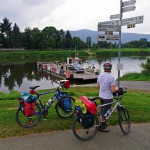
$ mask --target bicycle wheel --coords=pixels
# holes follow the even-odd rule
[[[130,122],[129,113],[127,109],[122,107],[122,108],[119,109],[118,116],[118,121],[122,132],[126,135],[130,132]]]
[[[81,118],[80,116],[76,117],[75,121],[73,123],[73,128],[72,126],[73,133],[75,136],[76,137],[80,140],[84,141],[92,139],[96,134],[98,130],[99,123],[98,119],[94,114],[94,126],[93,126],[89,128],[84,128],[80,120]]]
[[[35,107],[35,114],[33,116],[29,117],[25,116],[22,110],[22,108],[20,105],[19,108],[17,109],[16,116],[16,120],[17,122],[21,127],[28,128],[35,126],[40,120],[41,116],[41,111],[40,107],[36,102]]]
[[[75,99],[71,97],[67,96],[65,97],[63,97],[57,102],[55,107],[56,111],[56,112],[58,115],[59,116],[62,118],[66,118],[70,117],[74,114],[75,110],[75,107],[74,102],[75,104]],[[66,105],[68,106],[65,106]]]

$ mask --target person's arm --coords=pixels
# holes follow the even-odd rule
[[[114,85],[112,85],[111,88],[112,93],[118,91],[118,87],[117,87]]]
[[[97,81],[97,88],[100,89],[100,85]]]

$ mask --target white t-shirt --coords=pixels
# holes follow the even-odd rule
[[[111,73],[107,72],[103,72],[105,73],[99,75],[97,80],[97,84],[98,82],[100,86],[99,95],[99,97],[105,99],[112,99],[113,98],[113,94],[111,90],[111,86],[114,85],[115,85],[115,80],[113,76],[112,77]]]

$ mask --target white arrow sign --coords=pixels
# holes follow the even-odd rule
[[[122,7],[131,6],[129,5],[134,5],[136,2],[136,0],[132,0],[128,1],[122,2]]]
[[[98,31],[102,31],[107,32],[111,31],[114,32],[119,32],[119,25],[99,25],[98,27]]]
[[[126,12],[133,11],[137,8],[134,6],[130,6],[128,7],[124,7],[122,8],[122,12]]]
[[[99,22],[98,25],[118,25],[118,20],[113,20],[115,21],[111,21]]]
[[[102,35],[98,35],[98,41],[104,41],[115,40],[119,40],[119,35],[113,35],[101,34]]]
[[[114,14],[116,15],[112,15],[110,16],[110,20],[117,19],[121,18],[120,17],[120,14]]]
[[[143,23],[144,17],[145,16],[138,16],[136,17],[129,18],[123,19],[122,20],[122,26],[128,25],[131,24],[129,25],[134,24],[138,24]]]
[[[99,22],[98,25],[98,31],[102,31],[107,32],[108,31],[119,32],[119,20],[112,20],[114,21]],[[123,19],[122,19],[121,23],[122,22],[121,26],[125,26],[131,24],[129,25],[134,24],[138,24],[143,23],[144,17],[145,16],[138,16],[136,17],[135,17]]]

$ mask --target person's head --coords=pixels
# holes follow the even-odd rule
[[[112,66],[112,64],[108,62],[104,63],[103,67],[105,72],[111,72]]]

